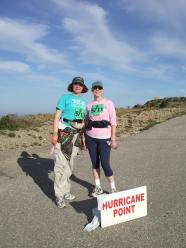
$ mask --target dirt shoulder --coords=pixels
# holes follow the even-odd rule
[[[167,120],[181,115],[186,114],[186,108],[182,108],[178,107],[178,108],[153,109],[145,110],[136,110],[132,109],[126,110],[121,110],[121,109],[117,111],[117,118],[118,122],[117,129],[117,137],[127,136],[138,133],[155,125],[156,124],[163,122]],[[4,130],[0,132],[0,151],[11,150],[9,149],[29,148],[37,146],[42,146],[49,145],[51,137],[52,130],[52,126],[51,115],[50,120],[46,121],[40,126],[33,127],[16,130],[17,131]]]

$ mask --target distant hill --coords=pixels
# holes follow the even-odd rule
[[[167,98],[160,99],[156,99],[148,101],[146,103],[142,105],[138,104],[134,105],[133,109],[134,108],[166,108],[181,107],[185,107],[186,105],[186,97],[165,97]]]

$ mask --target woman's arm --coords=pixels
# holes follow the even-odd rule
[[[119,146],[117,146],[116,137],[116,125],[111,125],[111,148],[115,149]]]
[[[111,124],[111,148],[115,149],[119,146],[117,146],[116,137],[116,124],[117,126],[116,119],[116,113],[115,108],[111,100],[110,102],[108,110],[109,108],[109,116]]]
[[[55,116],[54,117],[53,132],[51,141],[53,145],[56,145],[58,138],[58,131],[59,123],[61,115],[61,110],[56,110]]]

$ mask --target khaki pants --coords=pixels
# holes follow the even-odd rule
[[[71,185],[70,183],[70,179],[69,179],[73,171],[74,163],[74,159],[79,151],[79,148],[75,146],[73,146],[72,154],[71,157],[70,161],[67,160],[61,151],[60,147],[60,143],[57,143],[54,152],[55,159],[54,172],[54,186],[55,196],[58,198],[64,197],[65,194],[69,192],[70,192]]]

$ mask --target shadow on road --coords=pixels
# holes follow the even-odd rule
[[[31,155],[25,151],[23,151],[17,161],[22,170],[27,174],[25,175],[29,175],[40,188],[45,195],[53,201],[55,201],[54,189],[53,185],[53,181],[49,178],[48,173],[52,172],[54,168],[54,163],[53,159],[43,158],[40,157],[36,154],[31,154]]]
[[[73,174],[72,174],[70,178],[71,180],[80,185],[84,187],[88,190],[88,195],[91,196],[92,191],[94,187],[94,185],[88,182],[77,177]]]
[[[90,199],[82,201],[74,201],[69,204],[75,209],[77,213],[82,213],[86,215],[87,217],[87,221],[88,223],[92,221],[93,213],[92,215],[92,210],[95,208],[97,208],[97,198],[94,198]]]
[[[37,154],[29,154],[28,152],[24,151],[23,151],[17,161],[19,163],[18,164],[28,177],[28,174],[39,187],[45,195],[49,198],[54,202],[55,202],[55,198],[53,182],[54,181],[49,178],[48,174],[54,170],[54,160],[52,159],[39,157]],[[79,178],[73,174],[71,174],[73,175],[69,178],[76,183],[84,187],[88,190],[89,194],[90,195],[94,186],[90,183]],[[81,205],[80,207],[76,206],[76,209],[81,210]]]

